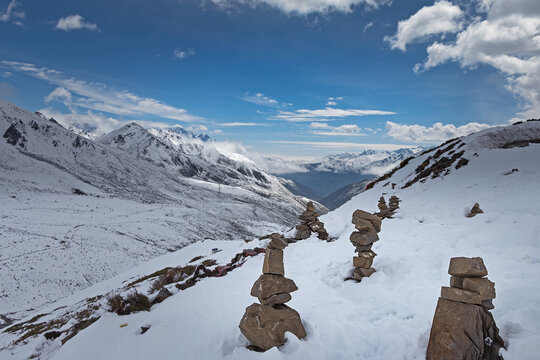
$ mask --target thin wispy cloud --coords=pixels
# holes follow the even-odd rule
[[[386,124],[387,135],[396,140],[418,143],[435,143],[458,137],[465,136],[478,131],[486,129],[491,127],[491,125],[478,123],[470,123],[460,126],[456,126],[452,124],[448,124],[436,123],[429,127],[418,125],[417,124],[411,125],[400,124],[388,121]]]
[[[215,124],[219,126],[230,127],[240,127],[245,126],[249,127],[256,126],[265,126],[265,124],[252,122],[230,122],[226,123],[217,123]]]
[[[324,109],[313,109],[315,110],[302,109],[294,111],[280,111],[269,119],[274,120],[280,120],[292,122],[299,122],[328,121],[340,119],[348,117],[358,117],[374,115],[393,115],[397,113],[390,111],[375,110],[355,109],[340,109],[328,107]]]
[[[287,14],[306,15],[306,14],[317,13],[342,12],[347,13],[352,12],[355,6],[364,5],[366,9],[375,9],[384,5],[390,4],[392,0],[212,0],[212,2],[226,9],[239,5],[247,5],[252,7],[259,6],[269,6],[277,9]]]
[[[101,31],[96,24],[89,22],[85,21],[81,15],[77,14],[73,14],[65,17],[60,18],[56,24],[55,29],[57,30],[68,31],[84,29],[87,30],[100,32]]]
[[[348,142],[322,142],[300,141],[266,141],[270,143],[281,144],[288,144],[305,146],[314,148],[327,149],[348,149],[365,150],[369,150],[388,151],[401,149],[406,148],[411,148],[416,147],[416,145],[394,144],[367,144]]]
[[[0,22],[9,22],[21,26],[23,25],[23,21],[25,17],[25,12],[20,9],[22,4],[15,0],[11,0],[8,5],[5,11],[0,13]]]
[[[361,132],[361,128],[354,124],[348,124],[335,127],[336,126],[331,126],[326,123],[320,122],[312,122],[309,127],[315,130],[311,130],[310,133],[317,135],[334,136],[363,136],[367,135]]]
[[[194,49],[188,48],[184,50],[178,48],[173,51],[174,58],[181,60],[194,55],[197,53],[193,50]]]
[[[258,93],[254,94],[247,93],[242,97],[240,98],[241,100],[258,105],[259,105],[272,107],[280,105],[278,101],[267,96],[262,93]]]
[[[126,90],[117,90],[109,88],[106,84],[88,82],[83,80],[68,77],[59,71],[43,67],[38,67],[33,64],[9,61],[0,61],[0,67],[10,71],[23,73],[57,86],[44,100],[49,101],[61,101],[69,108],[81,108],[123,116],[140,117],[146,115],[155,116],[160,118],[187,122],[202,121],[201,117],[190,114],[187,110],[169,105],[153,98],[142,97]]]

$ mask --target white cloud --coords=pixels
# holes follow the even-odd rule
[[[446,33],[454,33],[459,31],[462,27],[461,22],[463,13],[459,6],[454,5],[448,1],[436,1],[433,6],[426,6],[422,8],[408,19],[399,21],[397,31],[395,35],[384,39],[390,43],[392,49],[399,49],[405,52],[407,44],[419,39],[423,39],[431,35]]]
[[[312,122],[309,127],[316,130],[309,131],[313,134],[319,135],[334,136],[365,136],[361,132],[361,128],[354,124],[348,125],[350,124],[338,126],[337,127],[331,126],[326,123],[316,122]]]
[[[329,97],[327,102],[326,105],[327,106],[336,106],[338,103],[338,101],[343,100],[343,97]]]
[[[13,76],[13,73],[12,73],[8,71],[3,71],[5,72],[0,73],[0,76],[4,78],[8,78]]]
[[[16,0],[11,0],[9,3],[5,12],[0,12],[0,22],[11,22],[14,24],[22,26],[23,25],[22,21],[25,17],[25,12],[17,9],[22,5]]]
[[[220,134],[224,132],[220,129],[214,129],[213,132],[215,134]]]
[[[387,121],[386,125],[387,135],[396,140],[419,143],[441,142],[452,138],[464,136],[490,127],[490,125],[477,123],[470,123],[457,127],[452,124],[443,125],[442,123],[435,123],[432,127],[427,127],[415,124],[416,125],[410,125],[398,124],[393,122]]]
[[[185,50],[179,49],[175,49],[173,52],[174,57],[177,59],[184,59],[190,56],[191,56],[195,55],[195,51],[193,49],[189,48]]]
[[[427,48],[428,57],[423,64],[417,64],[413,70],[419,72],[424,71],[450,61],[457,62],[464,68],[473,69],[481,64],[486,64],[498,70],[506,77],[508,89],[518,98],[522,100],[522,110],[516,114],[517,118],[513,120],[537,117],[540,112],[540,3],[536,0],[479,0],[479,5],[470,19],[458,33],[455,39],[446,42],[442,39],[433,42]]]
[[[231,127],[251,126],[264,126],[265,124],[250,122],[229,122],[227,123],[217,123],[216,125],[220,126]]]
[[[59,71],[42,67],[40,68],[32,64],[8,61],[1,61],[0,67],[13,71],[24,73],[59,87],[46,97],[50,100],[61,100],[68,108],[79,108],[108,113],[121,116],[142,117],[146,115],[187,122],[202,121],[201,117],[191,115],[184,109],[172,106],[155,99],[142,97],[125,90],[113,90],[103,84],[87,82],[73,78],[69,78]]]
[[[84,19],[81,15],[75,14],[71,15],[59,19],[55,27],[56,30],[70,31],[73,30],[84,29],[92,31],[101,31],[96,24],[84,21]]]
[[[276,100],[264,95],[263,93],[257,93],[253,95],[253,94],[246,93],[243,97],[240,98],[241,100],[252,103],[257,105],[270,106],[276,106],[280,103]]]
[[[294,111],[279,111],[277,115],[272,116],[270,119],[275,120],[281,120],[293,122],[320,121],[329,121],[347,117],[355,117],[373,115],[392,115],[397,113],[389,111],[374,110],[352,109],[339,109],[328,107],[324,109],[318,109],[312,110],[302,109]]]
[[[345,142],[319,142],[297,141],[268,141],[269,143],[284,144],[293,144],[312,147],[315,148],[329,149],[327,148],[336,149],[348,149],[365,150],[369,150],[388,151],[401,149],[406,148],[411,148],[415,147],[414,145],[392,144],[368,144]]]
[[[372,9],[384,5],[390,4],[392,0],[212,0],[212,2],[226,8],[233,6],[236,4],[254,6],[266,5],[278,9],[287,14],[303,15],[313,13],[326,13],[334,11],[343,12],[347,13],[353,11],[355,6],[363,5],[367,8]]]
[[[363,31],[364,33],[370,28],[374,25],[374,21],[370,21],[372,22],[369,22],[364,26]]]

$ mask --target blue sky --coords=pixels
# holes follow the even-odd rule
[[[183,0],[51,1],[0,0],[0,97],[32,111],[40,110],[66,123],[95,126],[105,132],[133,120],[148,126],[165,126],[175,124],[206,133],[219,140],[239,142],[259,152],[298,156],[316,156],[345,151],[359,151],[367,148],[390,149],[405,145],[432,144],[453,136],[537,114],[540,102],[534,90],[540,81],[539,44],[534,40],[540,33],[540,5],[532,0],[424,1],[352,0]],[[505,38],[507,27],[519,27],[528,24],[514,39]],[[495,28],[496,38],[486,40],[485,33]],[[508,24],[508,15],[518,16],[516,23]]]

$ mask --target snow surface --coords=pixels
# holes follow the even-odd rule
[[[299,287],[288,304],[300,313],[308,334],[301,342],[289,333],[287,345],[260,354],[245,349],[247,341],[240,333],[238,325],[246,307],[257,300],[249,295],[251,286],[261,273],[263,256],[256,256],[224,277],[204,279],[191,288],[177,293],[149,311],[123,316],[107,313],[60,348],[59,340],[48,341],[40,336],[21,346],[10,346],[16,335],[0,333],[0,359],[22,359],[34,355],[49,359],[240,359],[424,359],[432,319],[441,287],[449,284],[448,263],[452,256],[482,256],[498,293],[492,312],[504,338],[508,344],[508,351],[502,351],[505,359],[537,359],[540,352],[540,290],[537,285],[540,274],[540,225],[538,207],[540,200],[540,143],[518,148],[505,149],[479,144],[474,134],[463,139],[465,154],[469,164],[444,176],[416,183],[405,189],[400,188],[415,175],[414,169],[434,153],[423,154],[395,173],[389,181],[397,184],[395,191],[381,183],[321,218],[330,234],[336,241],[328,243],[314,237],[288,246],[285,250],[285,272]],[[47,312],[57,307],[76,304],[83,299],[119,288],[122,283],[167,266],[185,265],[194,255],[204,255],[221,263],[229,261],[241,249],[264,245],[264,240],[247,243],[240,241],[203,241],[156,259],[35,312]],[[403,201],[394,219],[385,219],[374,250],[378,254],[374,262],[375,274],[359,283],[344,280],[351,272],[354,249],[348,239],[354,228],[350,220],[355,209],[375,211],[380,194],[397,194]],[[485,212],[473,218],[464,216],[476,201]],[[513,140],[523,127],[506,127],[505,136]],[[527,124],[528,134],[539,130],[540,124]],[[145,334],[140,334],[140,326],[152,326]],[[213,247],[223,250],[211,256]]]

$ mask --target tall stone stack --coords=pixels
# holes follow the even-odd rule
[[[442,287],[434,317],[426,355],[426,359],[431,360],[461,359],[482,360],[498,360],[503,358],[499,355],[499,349],[504,346],[504,342],[500,335],[493,316],[489,310],[494,309],[492,301],[496,297],[494,284],[486,277],[488,273],[481,257],[472,258],[457,257],[450,260],[449,273],[452,276],[450,280],[450,287]]]
[[[328,234],[324,227],[324,223],[320,222],[318,218],[319,214],[315,210],[313,203],[311,201],[307,203],[306,210],[298,218],[303,222],[295,227],[297,231],[295,236],[295,240],[302,240],[306,239],[310,237],[312,232],[316,232],[318,237],[323,240],[328,240]]]
[[[399,203],[402,201],[396,196],[394,195],[389,198],[389,209],[393,214],[399,207]]]
[[[289,243],[279,234],[272,234],[270,242],[266,250],[263,266],[263,273],[254,284],[251,290],[251,295],[258,298],[260,304],[254,303],[247,308],[239,326],[242,333],[251,343],[250,348],[256,350],[265,351],[275,346],[283,345],[285,341],[284,333],[289,331],[301,339],[306,336],[306,332],[301,321],[300,316],[295,310],[284,304],[292,299],[290,293],[298,289],[293,280],[284,277],[283,250]]]
[[[378,233],[381,229],[382,220],[379,216],[361,210],[357,210],[353,213],[352,222],[355,226],[357,231],[354,231],[350,236],[350,241],[356,247],[355,251],[358,252],[358,256],[353,257],[353,263],[354,269],[352,275],[353,280],[361,281],[363,277],[368,277],[377,271],[371,268],[374,258],[377,254],[371,250],[373,243],[379,240]]]
[[[381,196],[378,203],[378,207],[380,211],[377,213],[375,214],[378,216],[382,218],[382,219],[390,217],[392,214],[393,213],[389,210],[385,200],[384,196]]]

